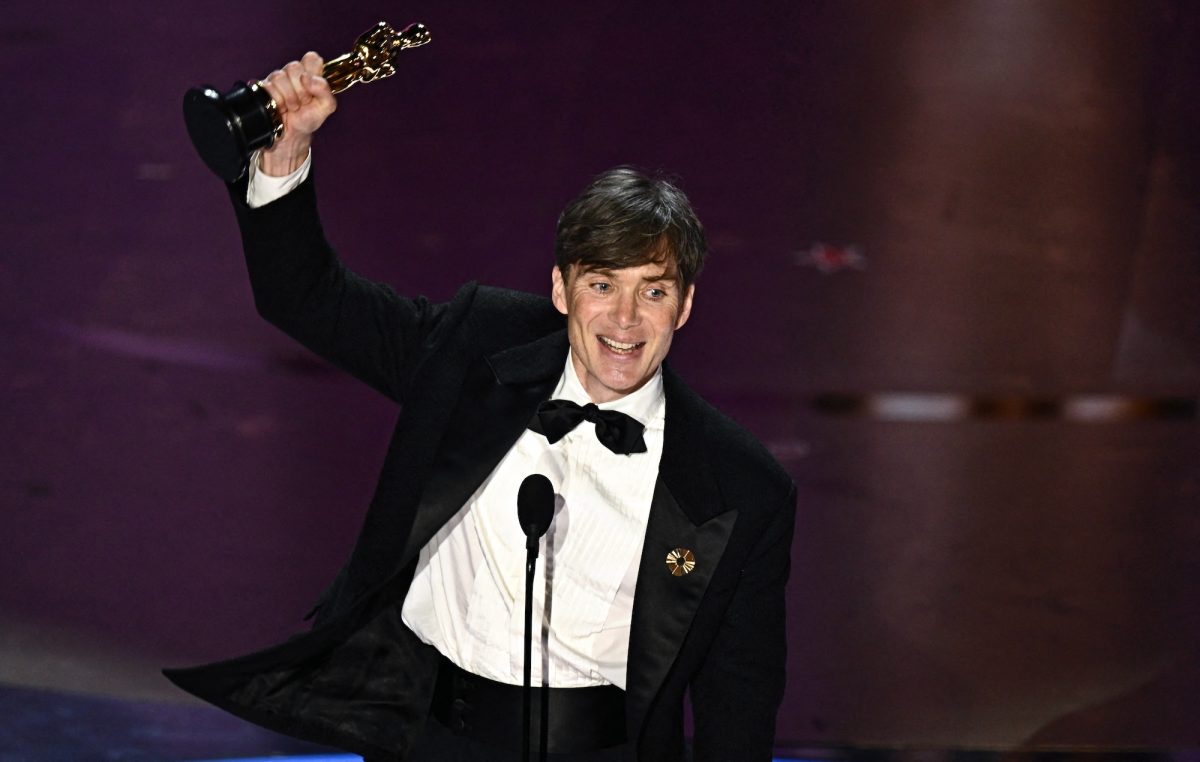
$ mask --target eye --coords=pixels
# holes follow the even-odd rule
[[[648,289],[647,294],[652,300],[660,300],[664,298],[668,295],[666,289],[655,287]]]
[[[595,291],[602,293],[608,292],[611,288],[611,284],[604,281],[597,281],[590,284],[590,288]]]

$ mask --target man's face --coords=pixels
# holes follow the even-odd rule
[[[566,316],[572,360],[577,376],[594,403],[611,401],[635,391],[653,376],[669,351],[674,331],[683,326],[690,314],[694,285],[682,292],[672,265],[655,263],[612,270],[584,269],[577,263],[572,265],[565,280],[557,266],[552,271],[552,299],[556,308]]]

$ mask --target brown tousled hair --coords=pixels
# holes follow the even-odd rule
[[[660,176],[652,177],[630,167],[619,167],[601,174],[562,211],[557,224],[555,252],[557,266],[566,280],[571,265],[578,263],[585,269],[619,269],[651,263],[674,264],[683,290],[692,284],[702,268],[708,252],[705,233],[686,196],[671,180]]]

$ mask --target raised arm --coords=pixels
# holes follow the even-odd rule
[[[246,180],[230,187],[240,227],[256,306],[262,316],[318,354],[396,400],[402,401],[409,371],[419,364],[421,354],[437,344],[430,336],[460,311],[453,308],[470,300],[467,289],[450,305],[433,305],[422,298],[410,299],[399,296],[389,287],[360,277],[344,266],[326,240],[318,217],[315,190],[311,176],[294,190],[255,209],[248,206]],[[284,133],[270,149],[259,154],[257,172],[282,177],[300,168],[306,161],[316,132],[337,107],[327,82],[320,75],[322,59],[312,52],[272,73],[263,83],[283,119]]]

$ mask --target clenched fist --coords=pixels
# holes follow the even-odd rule
[[[336,109],[336,99],[325,79],[321,76],[323,61],[319,55],[310,51],[299,61],[293,61],[273,72],[261,82],[274,101],[283,125],[283,133],[270,149],[262,151],[260,159],[260,169],[268,175],[281,176],[289,174],[300,167],[308,156],[313,134]]]

